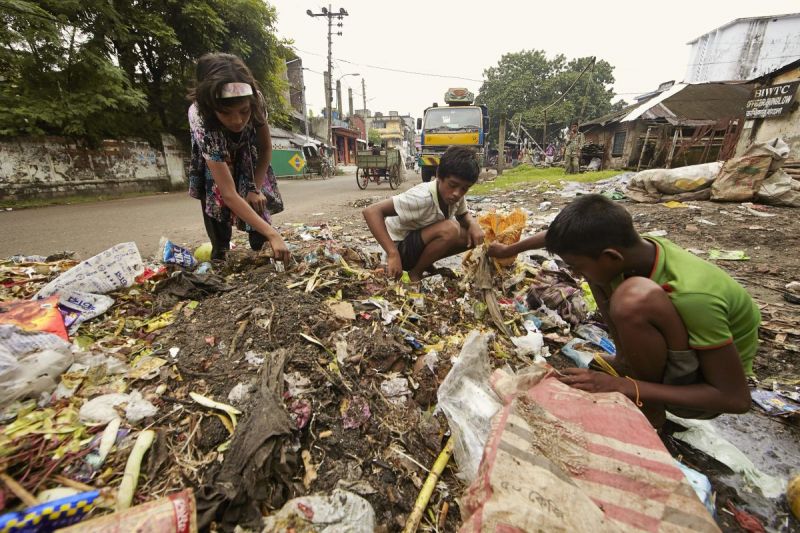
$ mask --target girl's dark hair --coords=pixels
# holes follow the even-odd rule
[[[240,58],[232,54],[218,53],[208,53],[198,59],[196,67],[195,86],[190,90],[188,98],[196,103],[199,112],[205,123],[213,127],[221,127],[214,112],[227,107],[234,106],[248,99],[251,103],[252,115],[251,119],[256,127],[263,126],[266,122],[266,115],[265,104],[259,86],[250,70]],[[248,83],[253,89],[253,95],[233,98],[220,98],[222,87],[228,83]]]
[[[639,237],[633,225],[632,217],[624,207],[602,195],[596,194],[588,194],[576,198],[557,215],[547,231],[545,239],[546,249],[553,254],[569,254],[585,256],[597,259],[606,248],[627,248],[637,244]]]

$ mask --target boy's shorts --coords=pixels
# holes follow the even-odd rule
[[[421,236],[421,229],[410,231],[403,241],[394,241],[400,254],[403,270],[408,271],[415,267],[423,251],[425,245]]]
[[[668,349],[666,365],[662,382],[667,385],[689,385],[703,382],[699,369],[699,360],[695,350],[676,351]],[[721,413],[686,407],[665,405],[666,410],[681,418],[694,419],[711,419],[717,417]]]

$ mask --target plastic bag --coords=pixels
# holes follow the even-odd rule
[[[527,319],[524,324],[527,334],[519,337],[512,337],[511,340],[515,346],[518,355],[525,356],[531,356],[544,357],[543,349],[544,347],[544,341],[542,333],[538,329],[533,321]]]
[[[491,373],[488,357],[488,342],[491,336],[472,330],[464,341],[462,351],[437,391],[438,407],[446,416],[451,431],[455,439],[454,454],[459,467],[458,477],[468,482],[474,480],[477,475],[484,447],[491,429],[491,419],[501,406],[500,400],[490,387],[489,380]]]
[[[494,211],[478,216],[477,221],[485,233],[485,243],[499,242],[505,245],[509,245],[518,242],[525,227],[527,222],[527,217],[521,209],[517,209],[508,214],[499,214]],[[494,259],[498,265],[509,266],[515,262],[516,256],[503,259]]]
[[[760,188],[756,194],[756,199],[762,203],[771,205],[793,207],[800,207],[800,181],[793,178],[783,170],[779,169],[771,175],[765,179]]]
[[[184,248],[173,243],[167,237],[161,237],[159,244],[160,258],[163,263],[175,265],[192,270],[197,265],[198,261],[194,256],[191,250]]]
[[[712,516],[716,516],[714,499],[713,494],[713,490],[709,478],[703,474],[683,464],[676,460],[676,463],[697,495],[700,500]]]
[[[197,533],[196,503],[191,489],[187,489],[176,493],[132,507],[123,511],[116,512],[81,522],[71,527],[60,530],[65,533],[99,533],[137,531],[146,531],[150,533]]]
[[[752,144],[740,157],[729,159],[724,164],[712,186],[711,199],[719,201],[734,201],[738,202],[752,200],[760,189],[767,176],[778,169],[789,155],[790,150],[788,145],[779,137],[765,142]]]
[[[147,400],[143,398],[140,392],[135,390],[129,394],[119,393],[104,394],[86,402],[81,407],[79,413],[80,420],[85,423],[107,423],[114,419],[120,417],[115,407],[125,405],[125,418],[133,423],[157,414],[157,408]]]
[[[48,333],[53,334],[65,340],[69,340],[64,324],[63,318],[58,309],[59,296],[52,296],[42,300],[20,300],[0,303],[0,325],[8,325],[15,326],[24,331]]]
[[[746,480],[761,491],[762,495],[768,498],[777,498],[782,494],[786,486],[786,480],[768,475],[757,468],[751,460],[734,445],[718,434],[712,422],[707,420],[695,420],[683,419],[667,413],[668,419],[688,429],[683,432],[674,433],[674,437],[711,456],[735,471],[743,475]]]
[[[303,496],[290,500],[276,513],[265,518],[262,533],[285,533],[297,531],[317,531],[321,533],[372,533],[375,529],[375,513],[370,503],[354,493],[335,488],[330,494]]]
[[[712,162],[698,165],[694,165],[672,169],[651,169],[640,172],[633,176],[625,191],[626,196],[638,202],[653,203],[671,200],[701,200],[710,198],[710,188],[722,166],[722,162]]]
[[[73,356],[68,349],[57,350],[46,349],[16,358],[18,364],[7,366],[4,372],[0,373],[0,409],[14,401],[23,398],[35,398],[46,392],[50,392],[56,388],[58,378],[73,363]],[[7,365],[14,356],[5,347],[0,345],[0,360]]]
[[[82,262],[65,272],[49,283],[36,294],[36,298],[44,298],[57,293],[85,292],[87,293],[102,294],[133,285],[137,276],[144,272],[144,268],[140,254],[134,242],[129,242],[116,245],[93,257]]]
[[[589,364],[594,360],[595,352],[591,350],[591,346],[589,342],[582,339],[574,338],[561,348],[562,353],[570,359],[580,368],[588,368]]]
[[[582,324],[576,328],[575,333],[582,338],[591,342],[611,355],[616,355],[616,349],[613,340],[610,339],[605,331],[596,326],[589,324]]]
[[[74,334],[82,323],[98,316],[104,313],[112,306],[114,302],[113,298],[103,295],[76,291],[68,293],[61,293],[59,300],[59,304],[64,320],[64,324],[68,329],[70,334]]]

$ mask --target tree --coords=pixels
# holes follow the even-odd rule
[[[611,110],[613,67],[604,60],[597,61],[591,66],[592,57],[569,59],[560,54],[549,60],[543,50],[524,50],[519,52],[504,54],[496,66],[490,67],[484,71],[484,80],[476,102],[488,105],[492,123],[490,137],[496,141],[500,117],[507,119],[510,132],[515,132],[519,123],[524,127],[540,142],[544,118],[544,110],[565,94],[564,98],[547,110],[548,140],[553,138],[572,120],[584,120],[607,113]]]
[[[368,135],[368,142],[372,142],[375,146],[380,146],[382,141],[380,133],[375,129],[374,128],[369,130]]]
[[[0,135],[55,134],[100,140],[104,137],[137,136],[158,144],[162,132],[174,133],[186,139],[187,123],[187,91],[193,80],[195,59],[207,52],[226,52],[239,55],[251,68],[266,97],[271,122],[285,125],[289,123],[282,94],[285,83],[282,78],[287,47],[275,37],[276,10],[261,0],[37,0],[0,0],[0,72],[7,72],[0,88]]]
[[[123,74],[110,60],[106,43],[91,33],[91,27],[105,8],[103,0],[73,1],[41,1],[37,4],[23,0],[0,0],[2,26],[0,30],[0,65],[4,73],[0,91],[0,135],[32,135],[53,134],[83,137],[91,140],[120,131],[118,126],[124,122],[113,118],[123,114],[139,113],[145,106],[144,95],[133,88]]]

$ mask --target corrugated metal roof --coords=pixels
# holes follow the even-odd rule
[[[640,104],[626,116],[619,121],[622,122],[628,122],[637,119],[646,111],[655,105],[676,94],[683,90],[687,86],[684,84],[675,84],[667,90]]]
[[[744,114],[745,105],[751,94],[753,85],[746,83],[707,83],[705,84],[678,84],[644,102],[630,106],[621,111],[584,122],[582,125],[597,125],[604,126],[610,123],[630,122],[638,119],[657,120],[661,119],[674,125],[685,125],[689,126],[714,123],[719,120],[738,117]]]

